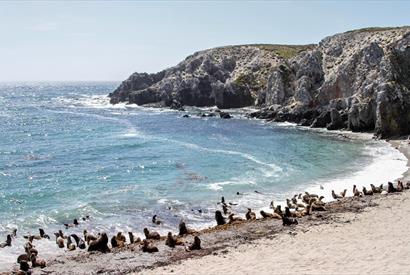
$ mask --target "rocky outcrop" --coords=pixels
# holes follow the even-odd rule
[[[370,28],[346,32],[325,38],[317,45],[296,46],[274,45],[254,45],[222,47],[195,53],[176,66],[154,74],[133,74],[110,95],[112,104],[124,101],[141,105],[148,104],[178,108],[184,105],[201,106],[217,106],[221,108],[243,107],[253,105],[260,107],[260,111],[250,114],[251,117],[296,122],[302,125],[316,127],[325,127],[330,130],[346,128],[355,131],[374,131],[379,137],[386,137],[410,134],[410,27],[399,28]]]

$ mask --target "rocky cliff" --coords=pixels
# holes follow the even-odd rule
[[[222,47],[198,52],[188,57],[176,66],[155,74],[135,73],[125,81],[110,95],[112,104],[124,101],[141,105],[148,104],[178,108],[184,105],[201,106],[217,106],[221,108],[241,107],[254,105],[260,107],[260,111],[250,114],[253,117],[295,122],[302,125],[332,129],[346,128],[355,131],[374,131],[379,137],[385,137],[410,134],[410,26],[399,28],[370,28],[346,32],[325,38],[318,45],[289,46],[283,45],[254,45]]]

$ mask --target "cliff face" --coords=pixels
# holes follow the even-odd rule
[[[326,127],[331,130],[344,128],[356,131],[374,131],[381,137],[410,134],[410,27],[401,28],[375,28],[352,31],[325,38],[317,45],[296,46],[264,45],[236,46],[212,49],[196,53],[174,67],[155,74],[134,74],[110,94],[112,103],[123,101],[140,104],[156,103],[162,106],[179,107],[183,105],[206,106],[216,105],[221,108],[240,107],[254,105],[260,106],[261,110],[250,115],[254,117],[273,119],[279,121],[290,121],[313,127]]]

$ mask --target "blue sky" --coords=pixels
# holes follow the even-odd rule
[[[11,2],[0,2],[0,81],[83,80],[123,80],[135,71],[154,72],[176,64],[188,55],[196,51],[217,46],[254,43],[303,44],[319,42],[325,36],[357,28],[372,26],[395,26],[410,25],[410,2],[402,1],[297,1],[292,2],[280,1],[151,1],[139,2],[135,1],[87,2],[72,1],[46,2]]]

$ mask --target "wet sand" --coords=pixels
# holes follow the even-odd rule
[[[299,226],[283,227],[280,220],[260,220],[219,227],[201,231],[200,235],[203,249],[198,251],[186,252],[182,246],[172,249],[164,245],[164,240],[155,242],[160,252],[154,254],[142,253],[137,245],[130,245],[126,248],[114,250],[110,253],[105,254],[82,251],[67,253],[63,256],[49,260],[47,269],[34,269],[34,274],[94,274],[98,273],[119,274],[133,273],[154,274],[213,274],[225,272],[239,274],[247,274],[256,272],[260,274],[275,273],[291,273],[300,272],[304,274],[331,273],[410,273],[410,266],[405,255],[410,255],[410,242],[407,231],[410,225],[410,191],[396,194],[368,196],[363,198],[346,198],[336,202],[329,203],[325,212],[315,212],[310,216],[299,219]],[[401,151],[410,159],[410,146],[401,141],[390,141],[395,146]],[[193,235],[184,238],[188,244],[193,241]],[[409,171],[407,171],[405,181],[410,181]]]

